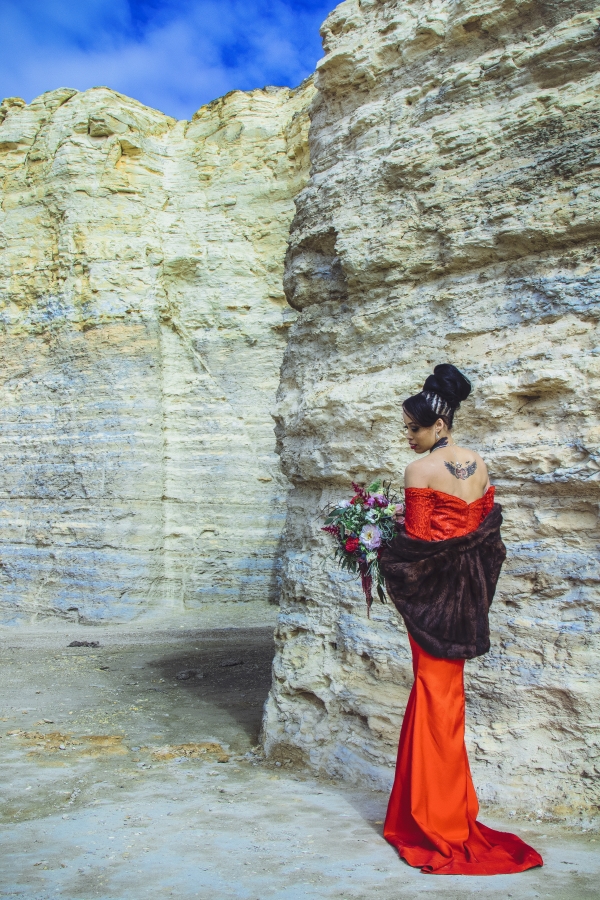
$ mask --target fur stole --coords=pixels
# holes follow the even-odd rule
[[[487,653],[490,647],[488,612],[506,552],[500,533],[502,518],[500,504],[495,505],[476,530],[466,535],[440,541],[425,541],[409,537],[404,530],[400,531],[382,554],[380,564],[389,596],[404,619],[408,631],[421,648],[435,657],[452,659],[471,658]]]

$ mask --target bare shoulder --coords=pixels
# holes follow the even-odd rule
[[[405,488],[412,488],[428,487],[431,466],[430,465],[430,457],[423,458],[414,460],[405,468],[404,483]]]
[[[489,483],[487,467],[480,454],[469,448],[453,444],[411,462],[406,468],[404,487],[409,488],[429,488],[458,496],[470,502],[485,491]]]
[[[489,476],[487,466],[485,462],[478,452],[473,451],[473,455],[478,465],[479,470],[481,475],[481,479],[484,483],[484,488],[486,491],[489,486]]]
[[[461,457],[464,453],[464,457],[474,461],[477,465],[477,470],[487,475],[487,467],[485,462],[478,452],[468,448],[460,446],[462,447],[456,447],[457,452]]]

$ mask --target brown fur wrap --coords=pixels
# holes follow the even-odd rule
[[[435,657],[451,659],[472,658],[487,653],[490,647],[488,611],[493,599],[501,567],[507,554],[500,533],[502,518],[500,504],[495,505],[476,530],[466,535],[440,541],[425,541],[410,537],[402,529],[384,551],[380,563],[388,594],[404,619],[408,631],[421,648]]]

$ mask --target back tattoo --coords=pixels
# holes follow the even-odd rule
[[[460,480],[465,480],[474,474],[477,468],[477,464],[476,461],[466,463],[466,464],[446,462],[445,460],[445,466],[451,473],[455,477]]]

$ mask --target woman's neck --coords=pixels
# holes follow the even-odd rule
[[[446,435],[448,436],[441,437],[432,447],[429,452],[431,453],[438,449],[445,447],[452,446],[454,442],[451,437],[452,436]]]

